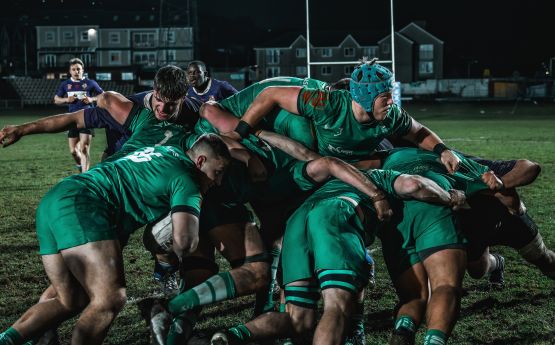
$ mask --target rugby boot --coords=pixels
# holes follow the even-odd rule
[[[493,289],[501,289],[505,286],[504,275],[505,261],[504,257],[498,254],[490,254],[495,257],[497,262],[497,267],[490,273],[489,277],[489,281]]]

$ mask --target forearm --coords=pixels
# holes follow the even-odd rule
[[[294,114],[298,114],[297,101],[298,96],[301,89],[300,87],[284,87],[272,86],[265,89],[255,98],[241,119],[252,127],[253,127],[267,114],[271,112],[273,108],[278,107]]]
[[[351,165],[341,160],[334,157],[323,157],[308,163],[306,170],[307,174],[315,181],[319,183],[324,182],[331,177],[334,177],[352,186],[368,196],[373,200],[381,197],[385,194],[378,187],[361,172]]]
[[[426,202],[441,204],[451,206],[451,195],[432,180],[421,176],[413,175],[407,175],[403,174],[396,179],[394,186],[396,192],[402,199],[414,199]]]
[[[184,212],[180,212],[172,214],[173,238],[173,243],[172,247],[174,252],[180,259],[185,256],[195,251],[197,247],[199,239],[198,234],[198,228],[199,226],[198,217]]]
[[[540,165],[534,162],[527,160],[518,160],[512,170],[500,178],[503,183],[504,188],[508,189],[527,185],[535,181],[535,180],[540,173],[541,169]]]
[[[298,160],[305,161],[309,161],[314,160],[321,157],[318,153],[313,152],[300,143],[294,140],[279,134],[268,131],[262,130],[257,133],[258,137],[264,140],[273,146],[283,151]]]
[[[54,103],[57,105],[63,105],[67,103],[68,103],[68,98],[58,97],[60,96],[55,96],[54,99]]]
[[[50,116],[39,120],[23,124],[20,126],[22,135],[45,133],[55,133],[65,131],[74,128],[84,128],[84,110],[80,110],[76,112]]]

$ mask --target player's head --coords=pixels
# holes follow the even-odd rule
[[[80,80],[83,79],[84,69],[84,64],[82,60],[78,58],[71,58],[69,62],[69,73],[72,79],[76,80]]]
[[[227,147],[221,137],[215,134],[204,134],[198,138],[187,152],[189,156],[194,162],[196,166],[200,171],[208,188],[215,184],[220,185],[225,171],[231,160],[231,156]]]
[[[169,65],[163,67],[158,70],[155,76],[154,81],[152,105],[155,115],[158,120],[169,120],[174,118],[178,115],[185,96],[188,90],[185,71],[177,66]]]
[[[208,77],[207,69],[205,63],[201,61],[197,60],[198,61],[193,61],[188,64],[187,69],[187,80],[190,86],[193,87],[198,88],[203,85],[207,81]]]
[[[362,106],[367,112],[372,114],[376,120],[383,120],[387,115],[388,108],[387,104],[391,104],[391,92],[393,88],[393,73],[388,69],[376,63],[377,59],[373,59],[369,61],[363,59],[362,63],[356,67],[351,75],[350,86],[350,90],[353,100]],[[375,108],[376,103],[379,107]],[[385,107],[381,105],[386,104]]]

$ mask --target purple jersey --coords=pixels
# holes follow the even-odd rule
[[[201,93],[197,92],[193,87],[190,87],[187,94],[188,97],[199,100],[203,102],[212,101],[219,101],[237,93],[238,92],[232,85],[225,81],[221,81],[210,77],[207,87],[205,91]]]
[[[85,78],[79,81],[73,81],[71,78],[63,82],[62,82],[56,92],[56,96],[61,97],[68,97],[73,96],[78,99],[69,105],[69,112],[74,112],[79,110],[89,108],[93,106],[90,104],[86,104],[81,100],[86,96],[91,97],[102,93],[103,89],[98,85],[96,81],[89,79]]]

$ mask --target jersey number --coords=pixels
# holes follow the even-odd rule
[[[153,156],[159,157],[163,155],[162,154],[157,152],[154,152],[154,148],[150,147],[146,147],[143,151],[139,151],[132,154],[127,157],[134,162],[140,163],[143,162],[151,161]]]

